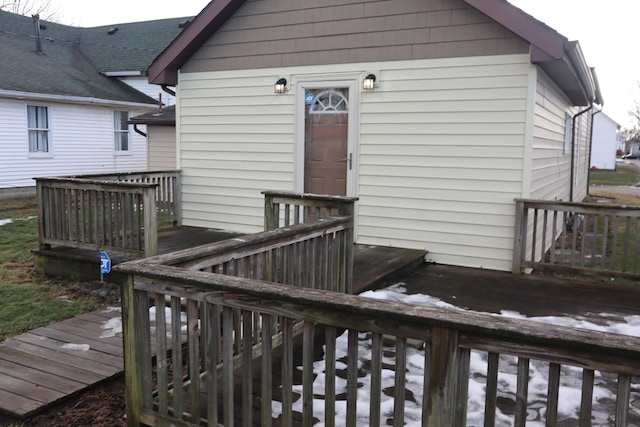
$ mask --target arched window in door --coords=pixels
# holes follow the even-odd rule
[[[329,89],[318,93],[315,97],[314,102],[309,106],[309,114],[348,114],[348,99],[340,92],[333,89]]]

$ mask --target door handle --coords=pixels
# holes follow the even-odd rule
[[[347,158],[340,159],[337,161],[344,162],[344,161],[348,162],[348,169],[351,170],[352,168],[352,153],[349,153]]]

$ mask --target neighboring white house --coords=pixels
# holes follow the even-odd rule
[[[35,189],[34,177],[144,170],[148,167],[146,138],[132,131],[128,121],[131,117],[158,109],[160,86],[149,84],[146,74],[148,65],[187,25],[190,19],[180,18],[88,28],[80,28],[42,21],[33,18],[0,11],[0,123],[0,198],[13,197],[33,193]],[[176,99],[168,91],[162,96],[163,103],[174,104]]]
[[[615,170],[616,166],[616,151],[618,146],[617,135],[617,131],[621,126],[601,110],[593,115],[593,129],[590,167],[593,168],[607,170]]]
[[[254,232],[263,229],[263,190],[273,190],[341,194],[358,197],[355,238],[357,243],[428,250],[430,262],[503,270],[510,270],[514,243],[515,198],[581,200],[587,193],[592,103],[602,104],[596,79],[578,45],[503,0],[429,0],[298,2],[283,0],[219,0],[210,3],[149,67],[150,83],[177,85],[176,119],[178,160],[182,175],[183,224]]]

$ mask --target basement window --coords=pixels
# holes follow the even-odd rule
[[[27,105],[27,121],[28,133],[29,153],[49,153],[50,149],[50,135],[49,112],[49,107],[45,106]]]
[[[129,111],[114,111],[114,139],[115,143],[114,148],[116,152],[129,152],[130,148],[130,140],[128,120],[129,120]]]

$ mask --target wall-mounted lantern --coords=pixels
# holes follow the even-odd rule
[[[376,79],[376,78],[375,74],[371,73],[370,72],[363,80],[362,86],[363,90],[373,90],[375,85]]]
[[[278,94],[280,94],[285,93],[286,89],[287,81],[285,78],[281,77],[276,82],[274,86],[274,92]]]

